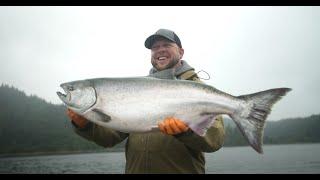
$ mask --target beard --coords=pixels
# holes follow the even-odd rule
[[[168,65],[163,66],[159,66],[159,64],[155,61],[157,60],[152,60],[151,63],[155,69],[157,69],[159,71],[166,69],[173,68],[179,61],[179,59],[175,59],[177,58],[174,59],[167,64]]]

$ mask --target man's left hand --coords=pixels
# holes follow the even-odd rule
[[[173,135],[179,134],[187,131],[189,128],[184,122],[179,119],[173,117],[169,117],[165,119],[164,120],[158,124],[160,131],[164,133],[164,134]]]

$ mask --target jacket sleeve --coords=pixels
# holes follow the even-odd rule
[[[222,147],[224,140],[225,131],[224,128],[223,120],[222,116],[218,116],[212,126],[208,130],[205,136],[203,137],[200,136],[196,134],[190,130],[184,133],[179,134],[174,136],[178,139],[178,140],[182,142],[187,146],[192,149],[203,152],[212,152],[216,151]]]
[[[76,133],[77,134],[82,137],[90,141],[92,141],[101,146],[106,147],[112,147],[121,142],[128,137],[128,134],[117,131],[107,128],[100,126],[91,122],[89,122],[86,126],[86,127],[79,129],[73,122],[73,128]]]

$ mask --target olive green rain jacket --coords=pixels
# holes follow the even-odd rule
[[[74,128],[77,134],[104,147],[112,147],[126,139],[125,153],[126,161],[125,173],[201,173],[205,173],[205,161],[204,152],[213,152],[222,147],[224,139],[224,126],[222,117],[220,115],[214,123],[211,128],[208,129],[207,134],[203,137],[197,135],[190,130],[184,133],[176,135],[167,135],[160,132],[140,133],[124,133],[103,127],[90,122],[87,127],[82,129]],[[183,60],[183,66],[176,73],[177,78],[196,81],[200,82],[199,78],[192,68]],[[151,69],[150,74],[154,73],[155,69]]]

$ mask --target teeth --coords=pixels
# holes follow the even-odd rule
[[[162,60],[166,59],[166,57],[160,57],[157,59]]]

